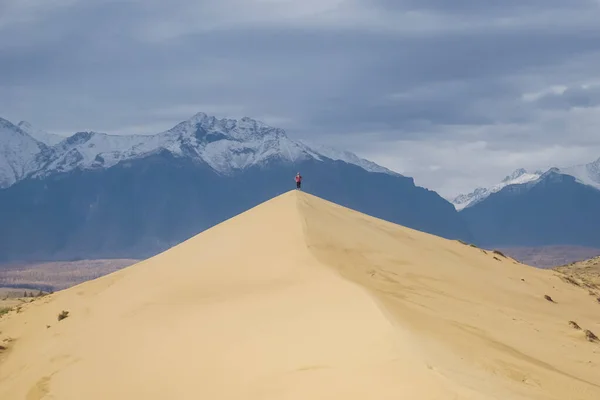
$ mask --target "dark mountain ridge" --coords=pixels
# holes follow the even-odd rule
[[[293,176],[300,170],[304,177],[303,190],[373,216],[452,239],[472,240],[465,224],[451,204],[434,192],[414,185],[413,180],[404,176],[373,172],[342,161],[306,159],[295,163],[272,157],[268,162],[225,176],[213,170],[207,163],[188,157],[180,157],[165,150],[149,156],[125,161],[106,169],[77,169],[40,178],[28,178],[0,191],[0,261],[43,261],[88,258],[145,258],[162,251],[194,235],[294,187]],[[231,246],[235,246],[237,238],[231,237]]]
[[[560,173],[558,169],[551,169],[545,173],[536,181],[515,185],[509,185],[478,203],[461,211],[461,216],[465,219],[476,243],[481,246],[495,246],[500,247],[527,246],[571,245],[600,248],[600,191],[591,186],[580,183],[573,176]]]

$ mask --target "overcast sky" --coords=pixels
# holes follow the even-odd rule
[[[346,149],[414,178],[416,183],[448,196],[497,182],[517,168],[539,169],[590,162],[600,157],[600,0],[124,0],[0,0],[0,116],[13,121],[27,120],[40,129],[60,133],[89,130],[120,134],[160,132],[201,111],[221,117],[250,116],[287,130],[291,138],[302,138]]]

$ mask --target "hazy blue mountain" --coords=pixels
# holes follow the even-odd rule
[[[453,198],[449,199],[454,205],[457,210],[461,211],[482,201],[491,194],[499,191],[505,187],[510,185],[523,184],[538,180],[544,173],[541,169],[534,172],[527,171],[523,168],[519,168],[511,174],[507,176],[499,183],[487,188],[480,187],[469,193],[465,194],[461,194]],[[593,187],[600,190],[600,158],[591,162],[564,167],[555,167],[550,169],[556,172],[574,177],[577,182],[583,184]]]
[[[451,199],[449,199],[456,209],[460,211],[486,199],[490,194],[495,193],[501,190],[505,187],[511,185],[527,183],[538,179],[543,173],[542,171],[538,171],[531,173],[522,168],[516,170],[511,174],[505,177],[500,183],[487,188],[478,187],[473,191],[467,194],[461,194]]]
[[[600,190],[579,181],[576,177],[562,173],[560,169],[554,168],[541,175],[537,180],[523,184],[509,185],[477,203],[465,209],[460,213],[467,223],[476,243],[483,246],[525,246],[570,245],[600,247]]]

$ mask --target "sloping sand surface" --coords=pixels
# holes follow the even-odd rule
[[[600,399],[600,344],[586,340],[585,330],[600,332],[600,305],[583,289],[559,279],[555,272],[535,269],[496,254],[378,220],[294,190],[235,217],[151,259],[35,301],[0,319],[0,343],[7,349],[0,351],[0,400],[25,399],[375,399]],[[66,309],[70,316],[59,322],[56,315]],[[572,319],[581,329],[568,325]]]

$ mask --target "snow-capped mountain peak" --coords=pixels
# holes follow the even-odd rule
[[[517,185],[530,183],[534,184],[546,178],[558,174],[573,176],[579,183],[599,189],[600,189],[600,158],[590,163],[566,167],[553,167],[544,172],[539,170],[531,173],[522,168],[516,170],[511,174],[507,176],[498,184],[488,188],[478,188],[468,194],[461,194],[450,201],[455,207],[459,211],[471,206],[485,199],[491,194],[499,191],[509,185]]]
[[[520,177],[526,174],[527,174],[527,172],[524,168],[520,168],[520,169],[515,170],[512,174],[505,177],[502,181],[503,182],[509,182],[519,178]]]
[[[594,187],[600,189],[600,158],[590,163],[578,165],[573,166],[564,168],[559,168],[561,173],[575,177],[577,181],[583,184]]]
[[[205,137],[215,139],[225,139],[243,141],[247,141],[259,139],[270,138],[286,137],[285,133],[282,129],[270,127],[263,122],[252,119],[248,117],[244,117],[238,120],[232,119],[218,119],[214,116],[210,116],[204,113],[197,113],[191,118],[178,124],[167,132],[178,136],[187,137],[194,137],[201,139]]]
[[[36,172],[35,176],[42,176],[57,172],[66,172],[76,168],[108,168],[124,160],[135,158],[157,151],[164,143],[157,141],[157,136],[129,135],[110,135],[105,133],[90,131],[82,131],[72,135],[51,148],[52,153],[43,169]]]
[[[522,168],[516,170],[511,174],[504,179],[501,184],[495,185],[491,188],[495,191],[499,191],[504,187],[509,185],[526,183],[533,181],[537,179],[542,175],[542,171],[538,171],[531,173],[524,169]]]
[[[17,126],[4,119],[0,118],[0,188],[4,188],[13,184],[17,181],[24,178],[36,168],[36,158],[48,148],[45,145],[32,137]]]
[[[461,194],[450,201],[455,207],[459,211],[478,203],[486,198],[493,193],[495,193],[507,186],[517,184],[522,184],[534,181],[540,178],[542,172],[538,171],[531,173],[524,169],[522,168],[516,170],[511,174],[505,177],[499,184],[486,188],[478,187],[473,192],[466,194]]]
[[[41,147],[35,151],[38,168],[30,168],[31,175],[38,177],[58,172],[65,172],[75,169],[108,168],[122,161],[139,158],[165,150],[178,157],[184,157],[206,164],[218,173],[227,175],[250,167],[267,165],[273,160],[284,162],[294,162],[311,159],[322,161],[326,159],[339,160],[356,165],[368,171],[392,174],[396,173],[346,151],[341,151],[321,146],[310,146],[302,142],[290,139],[283,129],[272,127],[263,122],[247,117],[239,119],[221,119],[202,113],[197,113],[189,119],[178,124],[167,131],[152,135],[113,135],[92,131],[76,133],[49,146],[35,140],[31,134],[41,137],[44,132],[36,130],[27,123],[22,121],[21,126],[32,133],[28,134],[18,127],[13,127]],[[10,185],[20,178],[23,174],[4,181],[4,186]],[[9,175],[4,170],[0,175]]]
[[[237,120],[233,119],[221,119],[202,113],[198,113],[191,118],[178,124],[173,128],[157,136],[165,143],[170,143],[164,147],[176,155],[193,157],[206,163],[219,173],[227,174],[256,165],[265,164],[271,159],[277,158],[289,161],[297,161],[311,156],[310,151],[300,143],[290,140],[282,129],[270,127],[263,122],[246,117]]]

